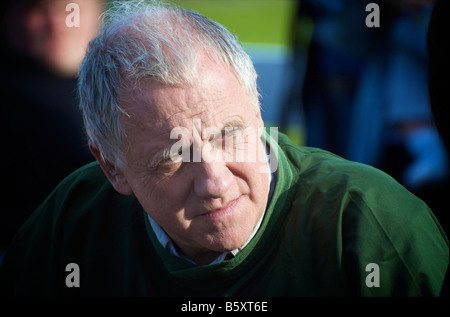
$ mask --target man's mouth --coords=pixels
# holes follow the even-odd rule
[[[232,214],[238,205],[241,197],[239,197],[235,199],[226,204],[224,207],[209,211],[200,215],[201,217],[205,217],[214,220],[214,219],[218,219],[229,215]]]

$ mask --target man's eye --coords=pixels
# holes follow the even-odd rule
[[[222,135],[222,147],[225,148],[230,149],[235,147],[238,142],[239,144],[240,140],[241,132],[240,134],[241,128],[237,126],[233,127],[227,127],[223,130]]]
[[[223,132],[222,136],[226,136],[225,137],[229,136],[233,136],[236,132],[240,130],[240,127],[226,127],[223,131]]]
[[[182,157],[183,149],[180,147],[177,152],[173,151],[169,151],[166,153],[164,155],[161,161],[160,160],[160,164],[170,164],[179,163],[182,159]]]
[[[179,166],[182,160],[182,149],[180,148],[177,152],[165,151],[160,159],[152,164],[151,163],[150,169],[151,171],[156,172],[164,172],[175,169]]]

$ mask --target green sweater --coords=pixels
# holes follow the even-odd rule
[[[279,161],[276,187],[260,228],[249,244],[232,259],[208,266],[197,266],[173,255],[163,248],[154,235],[145,212],[134,197],[118,194],[109,183],[97,163],[87,165],[67,177],[42,204],[19,230],[4,259],[0,272],[0,294],[17,295],[206,296],[435,296],[439,294],[449,260],[448,241],[436,219],[426,205],[387,175],[372,167],[348,161],[322,150],[295,146],[284,135],[279,134],[279,148]],[[66,280],[74,271],[65,269],[69,263],[77,263],[79,270],[79,287],[67,287]]]

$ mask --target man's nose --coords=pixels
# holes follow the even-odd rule
[[[234,176],[227,166],[226,162],[213,160],[205,160],[203,159],[199,162],[193,164],[197,164],[197,168],[195,169],[194,190],[196,195],[203,198],[219,198],[224,197],[226,193],[231,186]]]

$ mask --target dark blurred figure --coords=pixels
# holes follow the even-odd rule
[[[450,86],[450,78],[445,65],[448,65],[448,60],[450,56],[450,48],[448,36],[448,15],[450,11],[450,2],[446,1],[438,0],[433,11],[429,25],[427,37],[429,79],[428,80],[429,88],[430,104],[435,122],[437,128],[444,142],[447,152],[449,152],[449,141],[450,133],[448,115],[448,111],[450,107],[450,101],[448,97],[448,89]]]
[[[23,0],[21,1],[9,1],[2,7],[2,43],[0,64],[1,96],[1,165],[4,183],[1,190],[2,202],[0,209],[0,249],[7,247],[15,231],[62,179],[75,169],[93,159],[86,145],[81,115],[77,107],[76,78],[77,72],[89,40],[97,34],[99,26],[98,18],[103,8],[103,2],[95,0]],[[65,18],[75,10],[66,11],[66,5],[72,2],[78,4],[80,11],[80,27],[68,27]]]
[[[429,89],[430,104],[437,129],[441,136],[445,145],[447,153],[449,153],[449,139],[450,135],[449,128],[448,113],[450,102],[447,96],[450,85],[450,80],[445,65],[448,65],[448,58],[450,55],[450,47],[448,44],[448,13],[450,9],[450,2],[446,0],[438,0],[433,10],[429,25],[427,36]],[[449,296],[449,270],[448,268],[441,294],[444,298]],[[448,225],[449,221],[448,215],[445,220]],[[447,209],[449,204],[447,202]]]
[[[307,65],[302,89],[298,85],[291,88],[297,97],[290,105],[303,106],[306,125],[306,145],[326,149],[346,158],[375,166],[385,171],[426,202],[434,212],[447,232],[449,232],[446,198],[449,189],[448,156],[434,125],[429,103],[427,85],[427,67],[426,34],[434,0],[385,0],[375,1],[380,7],[380,27],[366,27],[365,20],[368,14],[365,10],[367,4],[374,1],[346,0],[327,1],[323,0],[301,0],[297,19],[308,17],[314,22],[314,31],[308,49]]]
[[[338,0],[334,1],[318,0],[298,0],[297,21],[304,19],[313,22],[313,33],[309,43],[304,42],[301,28],[303,23],[294,26],[294,43],[294,49],[295,59],[303,57],[297,45],[307,45],[307,57],[306,70],[303,81],[303,86],[299,87],[300,79],[294,80],[294,85],[291,89],[295,96],[290,104],[302,105],[306,123],[306,145],[325,149],[342,156],[346,156],[351,118],[350,114],[360,75],[372,46],[376,42],[374,38],[379,32],[372,32],[368,33],[364,23],[365,9],[365,2],[357,0]],[[299,68],[296,74],[303,73]]]

